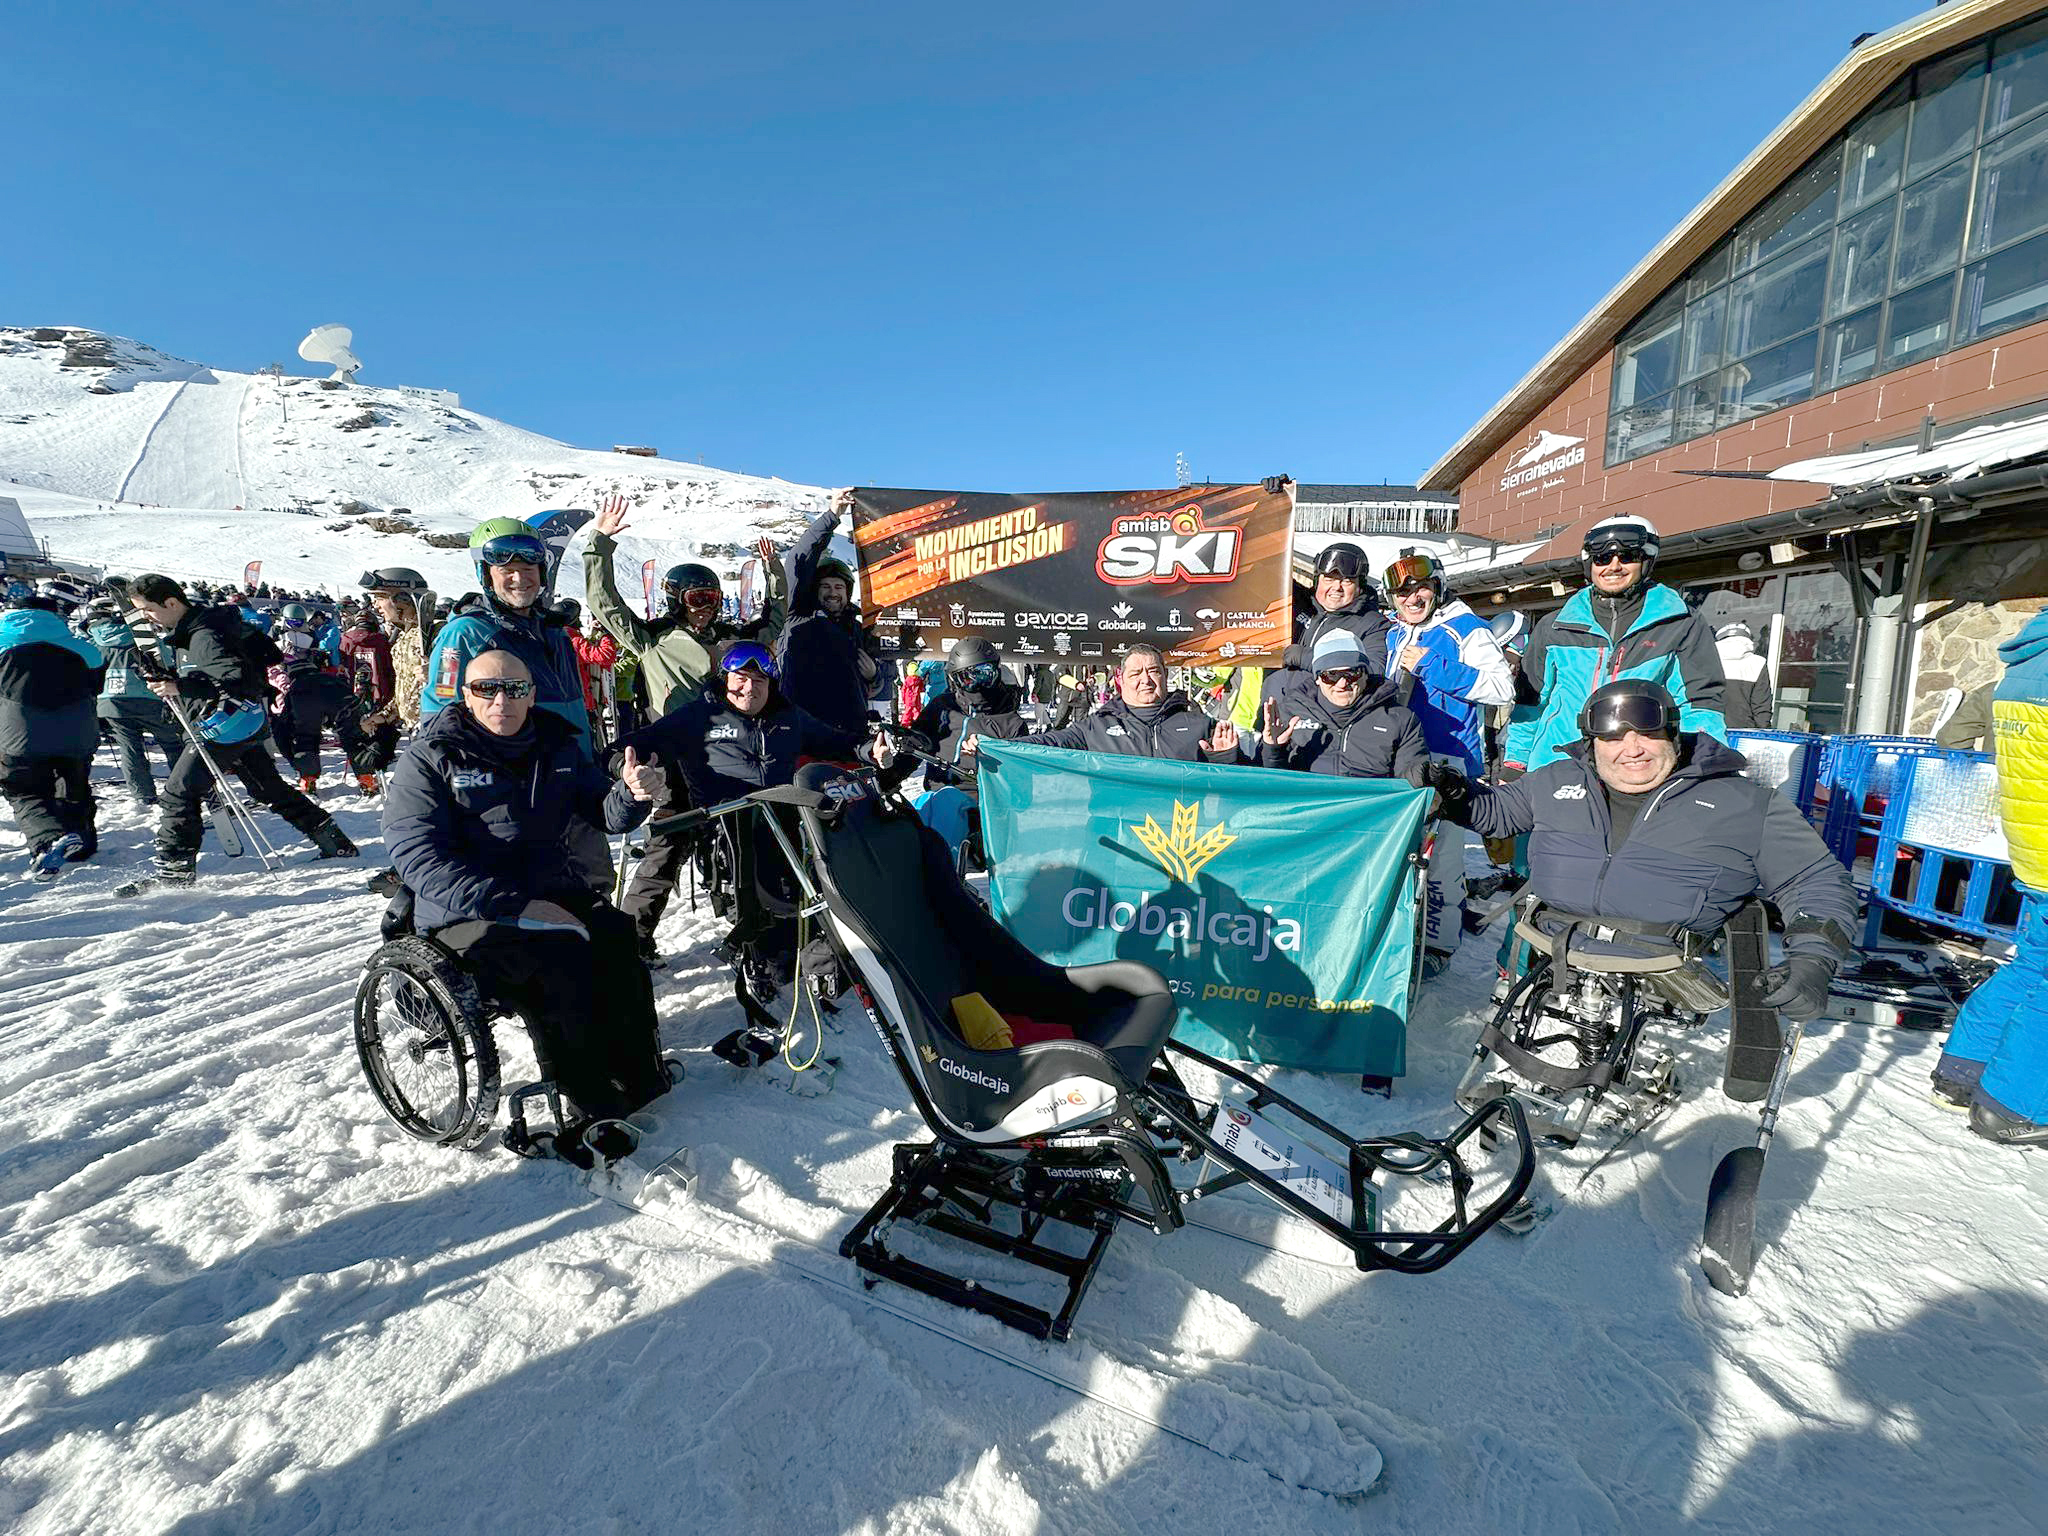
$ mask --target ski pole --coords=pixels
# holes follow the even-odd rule
[[[272,861],[277,851],[256,824],[253,816],[220,769],[199,732],[184,709],[180,698],[174,694],[166,700],[185,735],[207,769],[231,816],[248,833],[266,872],[275,872],[277,867]]]

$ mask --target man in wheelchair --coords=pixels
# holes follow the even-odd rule
[[[1851,944],[1857,901],[1848,874],[1789,800],[1770,786],[1742,777],[1748,761],[1706,733],[1679,733],[1677,706],[1660,683],[1626,676],[1597,688],[1580,714],[1581,740],[1565,749],[1566,757],[1501,787],[1477,784],[1442,762],[1430,764],[1425,779],[1443,796],[1448,816],[1489,838],[1530,834],[1530,891],[1557,919],[1594,920],[1626,934],[1713,937],[1738,909],[1760,893],[1786,916],[1785,960],[1769,972],[1763,1004],[1796,1019],[1815,1018],[1825,1005],[1834,973]]]
[[[562,843],[564,827],[577,814],[618,833],[639,824],[662,782],[657,763],[629,750],[619,783],[613,784],[582,750],[574,727],[557,715],[534,709],[534,684],[527,664],[508,650],[485,649],[467,660],[458,705],[431,717],[401,755],[388,783],[382,815],[386,849],[412,903],[412,928],[456,957],[484,994],[518,1011],[527,1026],[542,1073],[567,1101],[552,1145],[537,1137],[515,1151],[554,1151],[587,1164],[592,1152],[616,1157],[623,1133],[614,1122],[665,1092],[670,1082],[658,1052],[655,1010],[649,974],[638,957],[634,925],[572,874]]]

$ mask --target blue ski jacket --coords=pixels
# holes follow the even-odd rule
[[[565,623],[559,613],[538,603],[528,610],[513,610],[487,594],[471,594],[439,630],[427,659],[420,707],[423,721],[458,699],[462,676],[470,658],[488,649],[502,649],[517,655],[529,668],[536,686],[534,698],[538,707],[570,724],[585,755],[591,752],[588,711],[578,661]]]
[[[1461,599],[1446,599],[1419,628],[1394,618],[1387,645],[1390,658],[1398,658],[1410,644],[1419,647],[1426,655],[1413,674],[1416,686],[1406,702],[1419,720],[1429,752],[1459,759],[1467,776],[1478,777],[1485,771],[1485,711],[1514,702],[1514,673],[1491,630]]]
[[[1577,717],[1589,696],[1598,686],[1624,676],[1650,679],[1663,684],[1679,707],[1681,732],[1704,732],[1724,742],[1727,734],[1721,710],[1725,678],[1711,629],[1694,616],[1672,588],[1656,583],[1633,598],[1609,599],[1585,587],[1537,624],[1521,663],[1521,699],[1505,735],[1504,762],[1533,770],[1559,759],[1580,736]]]

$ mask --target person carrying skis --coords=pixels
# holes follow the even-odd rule
[[[1485,772],[1485,725],[1488,709],[1514,703],[1514,673],[1489,624],[1458,599],[1448,596],[1441,566],[1427,554],[1408,554],[1387,566],[1382,585],[1394,611],[1389,643],[1393,676],[1413,679],[1407,702],[1418,718],[1428,751],[1476,779]],[[1439,826],[1427,872],[1425,923],[1426,974],[1439,974],[1458,947],[1464,930],[1464,839]]]
[[[252,796],[310,839],[322,858],[356,858],[359,852],[327,813],[279,776],[264,706],[268,692],[263,670],[278,649],[245,625],[232,607],[195,608],[176,579],[152,572],[136,578],[128,589],[134,608],[163,632],[163,645],[179,660],[175,677],[152,679],[147,686],[166,702],[187,701],[205,716],[192,719],[192,728],[207,744],[207,752],[222,771],[235,773]],[[190,738],[164,784],[157,837],[156,876],[167,885],[191,885],[201,841],[201,804],[213,780],[197,746]]]
[[[33,594],[10,597],[0,619],[0,788],[29,847],[26,876],[44,883],[56,879],[66,863],[90,858],[97,851],[96,808],[90,786],[90,768],[98,737],[95,710],[107,660],[95,644],[74,634],[65,623],[58,599]]]
[[[664,611],[658,619],[642,620],[619,595],[612,565],[618,535],[628,530],[629,503],[623,496],[610,496],[588,526],[589,547],[584,562],[587,601],[596,620],[636,662],[640,686],[656,721],[697,701],[714,678],[720,655],[735,642],[748,641],[772,647],[786,617],[786,578],[771,542],[764,537],[755,545],[767,583],[764,612],[748,625],[723,620],[724,593],[717,574],[704,564],[689,562],[670,566],[663,576]],[[651,967],[663,964],[654,935],[699,836],[693,832],[653,832],[621,898],[621,907],[635,922],[642,957]],[[687,807],[688,782],[676,773],[677,754],[668,753],[663,810],[676,814]]]
[[[1626,676],[1596,688],[1580,711],[1577,736],[1556,759],[1503,786],[1485,786],[1443,761],[1429,762],[1422,778],[1443,797],[1446,816],[1489,837],[1529,835],[1530,891],[1561,914],[1628,925],[1626,932],[1685,930],[1711,938],[1749,899],[1760,894],[1785,915],[1784,960],[1765,973],[1763,1003],[1795,1019],[1812,1019],[1825,1008],[1833,975],[1852,946],[1859,902],[1847,873],[1791,801],[1773,788],[1743,776],[1748,760],[1704,730],[1686,731],[1677,700],[1655,679]]]
[[[629,753],[617,784],[598,769],[564,716],[534,707],[534,679],[521,656],[489,645],[467,658],[458,679],[458,702],[433,714],[406,748],[392,773],[383,811],[384,844],[413,902],[413,927],[461,959],[484,990],[512,1004],[528,1027],[542,1076],[556,1084],[568,1101],[551,1150],[589,1167],[593,1150],[610,1159],[631,1148],[600,1123],[627,1115],[666,1091],[669,1079],[660,1056],[650,976],[635,956],[632,924],[577,878],[565,854],[565,832],[574,818],[623,832],[643,821],[659,787],[656,765]],[[551,1148],[544,1144],[513,1148],[528,1154]]]

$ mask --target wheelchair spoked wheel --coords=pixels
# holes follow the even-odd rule
[[[358,987],[354,1016],[356,1046],[365,1077],[387,1115],[409,1136],[435,1144],[470,1149],[481,1143],[493,1127],[500,1094],[500,1064],[476,985],[445,952],[421,937],[408,937],[389,942],[372,957]]]

